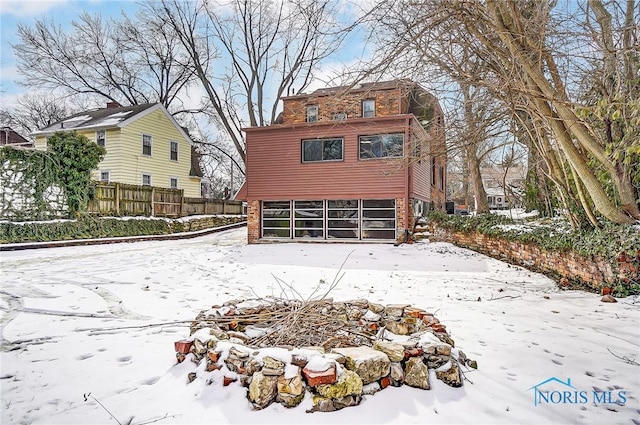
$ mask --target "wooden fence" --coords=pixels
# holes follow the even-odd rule
[[[201,198],[192,198],[184,197],[183,189],[173,189],[148,186],[142,186],[119,183],[113,183],[97,182],[94,198],[89,205],[89,212],[105,215],[126,216],[148,216],[181,217],[191,215],[231,214],[243,214],[242,202],[238,201],[212,200]]]

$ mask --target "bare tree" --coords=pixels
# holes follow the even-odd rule
[[[67,95],[90,95],[127,105],[160,102],[167,108],[175,101],[177,96],[194,78],[194,71],[183,64],[187,62],[183,56],[182,47],[173,33],[160,22],[149,20],[132,21],[125,17],[122,21],[104,20],[101,16],[82,13],[78,20],[72,22],[72,31],[66,32],[60,25],[48,20],[38,20],[33,27],[22,24],[18,27],[19,43],[13,46],[18,60],[18,70],[22,77],[21,83],[26,87],[44,90],[50,90]]]
[[[194,70],[206,95],[205,110],[221,132],[231,141],[242,161],[245,162],[245,145],[241,128],[245,126],[268,125],[276,120],[280,97],[307,88],[318,64],[339,48],[343,37],[334,18],[335,6],[331,0],[284,0],[278,1],[236,0],[226,3],[212,1],[198,2],[175,0],[161,0],[160,2],[147,4],[144,10],[148,15],[167,24],[175,34],[189,56],[189,64]]]
[[[631,48],[638,27],[629,23],[637,21],[637,9],[622,1],[613,1],[606,4],[599,0],[589,2],[597,23],[596,33],[602,40],[598,43],[591,43],[578,59],[574,57],[574,41],[559,29],[577,29],[577,24],[589,19],[589,12],[555,10],[552,3],[524,0],[485,1],[426,0],[422,1],[388,1],[384,9],[377,7],[379,19],[389,29],[388,52],[381,63],[390,62],[404,55],[432,63],[457,81],[461,77],[473,87],[484,87],[495,97],[509,106],[515,119],[520,111],[531,117],[536,126],[532,135],[539,153],[546,161],[550,175],[568,206],[575,200],[594,225],[598,224],[592,208],[614,223],[629,223],[640,218],[639,195],[631,170],[637,169],[637,158],[620,137],[610,144],[608,134],[629,133],[629,116],[638,110],[633,108],[633,79],[629,81],[630,75],[637,75],[637,54]],[[616,103],[605,97],[611,106],[604,118],[599,118],[595,108],[579,102],[575,87],[567,85],[568,77],[592,71],[585,64],[600,57],[606,60],[601,72],[605,81],[619,81],[604,93],[615,92],[620,101]],[[467,49],[483,61],[483,72],[476,76],[461,67],[459,49]],[[612,10],[621,10],[624,26],[611,25]],[[621,117],[626,133],[607,124],[607,116],[612,119]],[[612,43],[608,33],[615,34],[624,42]],[[619,158],[608,153],[618,145]],[[621,68],[607,65],[607,61],[624,64]],[[613,193],[607,192],[606,187],[612,187]]]
[[[4,126],[9,126],[23,135],[27,135],[36,130],[47,126],[71,114],[70,106],[64,100],[53,96],[49,94],[25,94],[16,100],[14,104],[3,106],[0,110],[0,123]]]

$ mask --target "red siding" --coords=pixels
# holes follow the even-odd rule
[[[409,122],[413,119],[413,115],[400,115],[393,117],[386,117],[293,125],[276,125],[265,127],[247,129],[247,200],[332,199],[359,198],[387,198],[406,197],[408,180],[406,162],[404,158],[358,160],[358,136],[384,133],[401,132],[405,133],[405,156],[408,151]],[[344,137],[344,161],[330,162],[301,163],[301,141],[306,138]]]
[[[411,131],[413,143],[421,143],[420,150],[418,154],[412,160],[410,183],[410,197],[419,199],[425,201],[431,201],[431,189],[430,185],[431,173],[430,161],[428,156],[429,148],[432,138],[415,119],[411,121]]]

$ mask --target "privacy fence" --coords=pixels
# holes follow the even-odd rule
[[[243,214],[242,201],[217,200],[185,197],[182,189],[174,189],[146,186],[141,186],[118,183],[107,183],[101,182],[96,184],[94,197],[89,206],[89,212],[102,215],[129,216],[145,216],[180,217],[192,215],[231,214]]]

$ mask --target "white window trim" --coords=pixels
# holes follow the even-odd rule
[[[143,133],[141,139],[141,155],[143,156],[152,157],[153,155],[153,136],[149,134]],[[150,154],[148,154],[148,155],[144,153],[144,140],[145,136],[148,136],[150,139]]]
[[[149,177],[149,182],[148,186],[152,186],[153,184],[153,178],[151,173],[147,172],[142,172],[141,175],[141,184],[142,186],[146,186],[146,184],[144,182],[144,176],[148,175]]]
[[[169,153],[169,160],[171,161],[178,162],[180,157],[179,152],[179,144],[177,141],[173,141],[173,140],[169,142],[169,148],[170,146]],[[172,159],[171,156],[173,151],[171,150],[172,144],[174,144],[175,142],[176,150],[176,159]]]
[[[376,100],[374,99],[364,99],[361,104],[362,110],[362,117],[365,118],[375,117],[376,115]],[[365,104],[371,102],[373,105],[372,115],[369,116],[364,114],[367,112],[365,110]]]
[[[107,183],[111,182],[110,171],[111,170],[99,170],[100,175],[99,176],[101,182],[105,182]],[[103,180],[102,177],[102,175],[103,173],[107,173],[107,180]]]
[[[307,105],[306,108],[306,122],[311,123],[320,121],[319,120],[319,109],[318,105]],[[310,110],[315,110],[315,114],[311,115],[309,114]],[[316,118],[313,120],[308,119],[312,116]]]
[[[178,177],[172,176],[170,176],[169,179],[169,188],[175,188],[171,186],[171,181],[175,179],[176,183],[175,189],[178,189],[179,187],[179,181]]]
[[[106,130],[97,130],[95,133],[95,141],[98,146],[100,146],[100,144],[98,142],[98,133],[103,132],[104,134],[104,143],[103,147],[107,148],[106,147],[107,143],[107,134]]]

